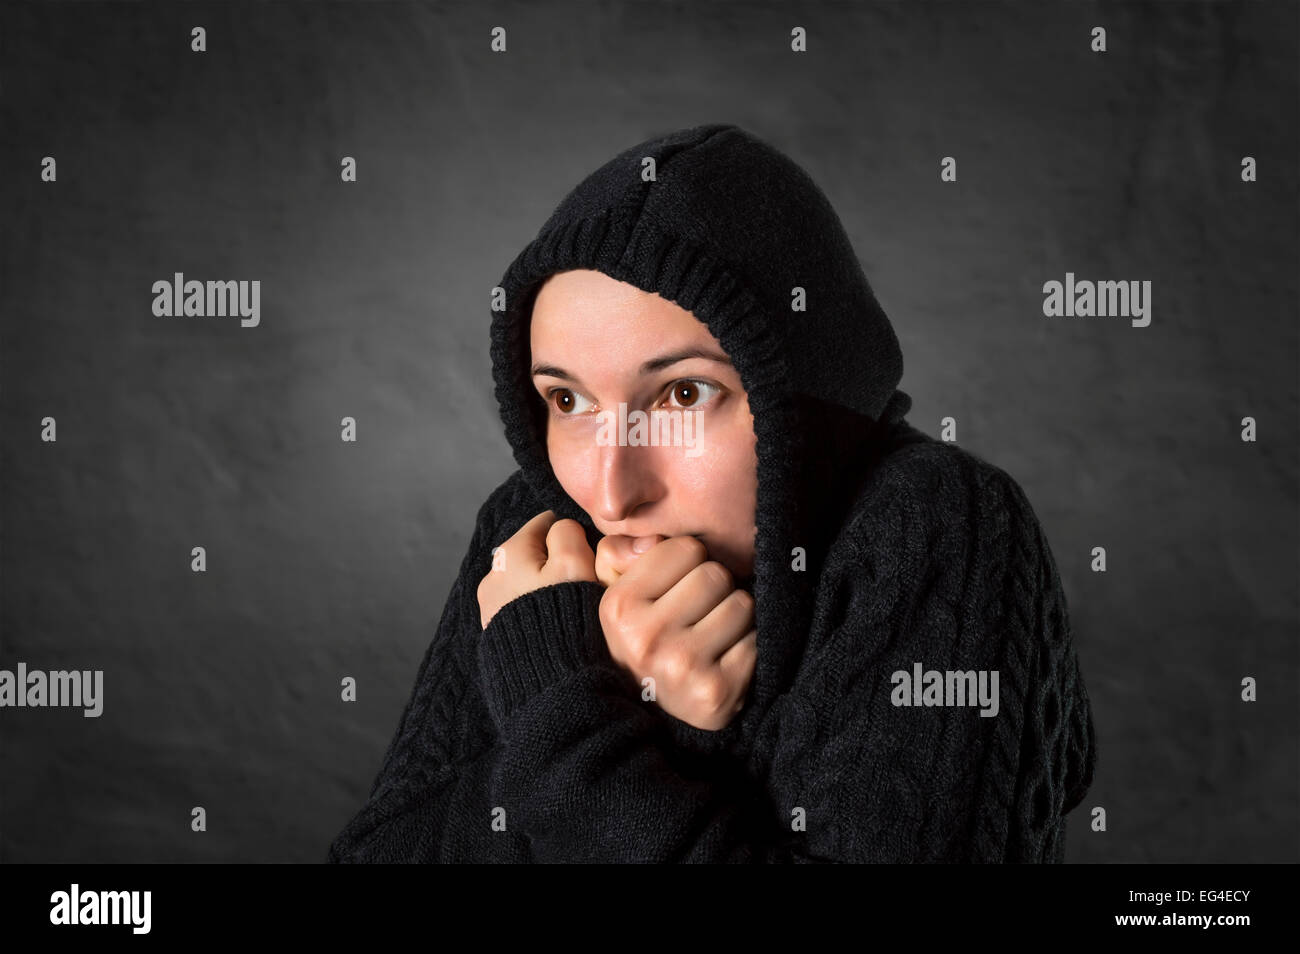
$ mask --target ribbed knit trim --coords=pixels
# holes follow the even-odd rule
[[[605,587],[595,582],[574,581],[550,585],[527,593],[508,602],[493,616],[480,638],[478,653],[486,703],[498,727],[503,727],[517,707],[570,672],[592,663],[612,663],[599,619],[599,603]]]
[[[706,752],[727,745],[736,731],[749,731],[772,700],[790,685],[804,647],[816,572],[790,572],[791,549],[802,544],[801,519],[794,487],[804,452],[782,337],[767,311],[730,268],[696,244],[670,234],[644,215],[634,197],[619,207],[544,230],[520,252],[502,280],[507,307],[493,314],[491,351],[498,404],[516,460],[544,506],[583,525],[593,543],[599,535],[588,515],[570,499],[553,475],[539,423],[528,411],[532,388],[528,365],[530,316],[538,288],[548,275],[571,269],[593,269],[674,302],[699,317],[728,354],[746,390],[757,439],[758,473],[754,592],[758,625],[758,664],[747,705],[727,729],[708,733],[671,718],[676,738]],[[910,397],[897,390],[881,400],[879,427],[889,427],[910,408]]]

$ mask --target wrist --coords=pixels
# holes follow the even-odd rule
[[[521,704],[583,666],[602,663],[613,665],[599,620],[599,608],[604,586],[592,581],[568,581],[532,590],[501,606],[480,635],[478,654],[485,698],[493,717],[500,727]]]

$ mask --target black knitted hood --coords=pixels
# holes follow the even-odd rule
[[[570,269],[593,269],[674,302],[705,323],[727,352],[746,390],[757,438],[758,494],[753,588],[758,631],[758,663],[746,708],[732,725],[760,717],[767,704],[789,685],[802,654],[820,557],[842,521],[875,451],[911,407],[910,397],[896,388],[904,369],[898,341],[827,198],[797,164],[761,140],[735,125],[706,125],[675,132],[628,148],[597,169],[570,192],[506,271],[494,303],[491,353],[498,403],[514,455],[541,507],[582,522],[593,545],[600,537],[589,517],[561,488],[548,462],[541,402],[529,379],[529,320],[538,287],[549,274]],[[797,546],[807,553],[806,571],[792,570],[792,554]],[[653,180],[642,177],[653,158]]]

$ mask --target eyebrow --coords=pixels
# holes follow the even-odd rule
[[[641,365],[640,374],[645,375],[691,358],[701,358],[728,365],[732,363],[725,354],[707,348],[693,347],[669,353],[647,360]],[[564,370],[553,365],[534,364],[531,369],[532,376],[546,375],[576,382],[578,379]]]

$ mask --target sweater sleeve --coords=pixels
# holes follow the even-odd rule
[[[530,593],[507,605],[491,622],[480,645],[480,666],[489,707],[505,741],[490,776],[490,797],[527,835],[536,860],[559,862],[657,862],[790,861],[800,854],[797,843],[774,824],[762,788],[722,751],[706,757],[675,746],[666,715],[654,702],[643,700],[638,683],[611,660],[599,621],[600,584],[577,582],[559,584]]]

